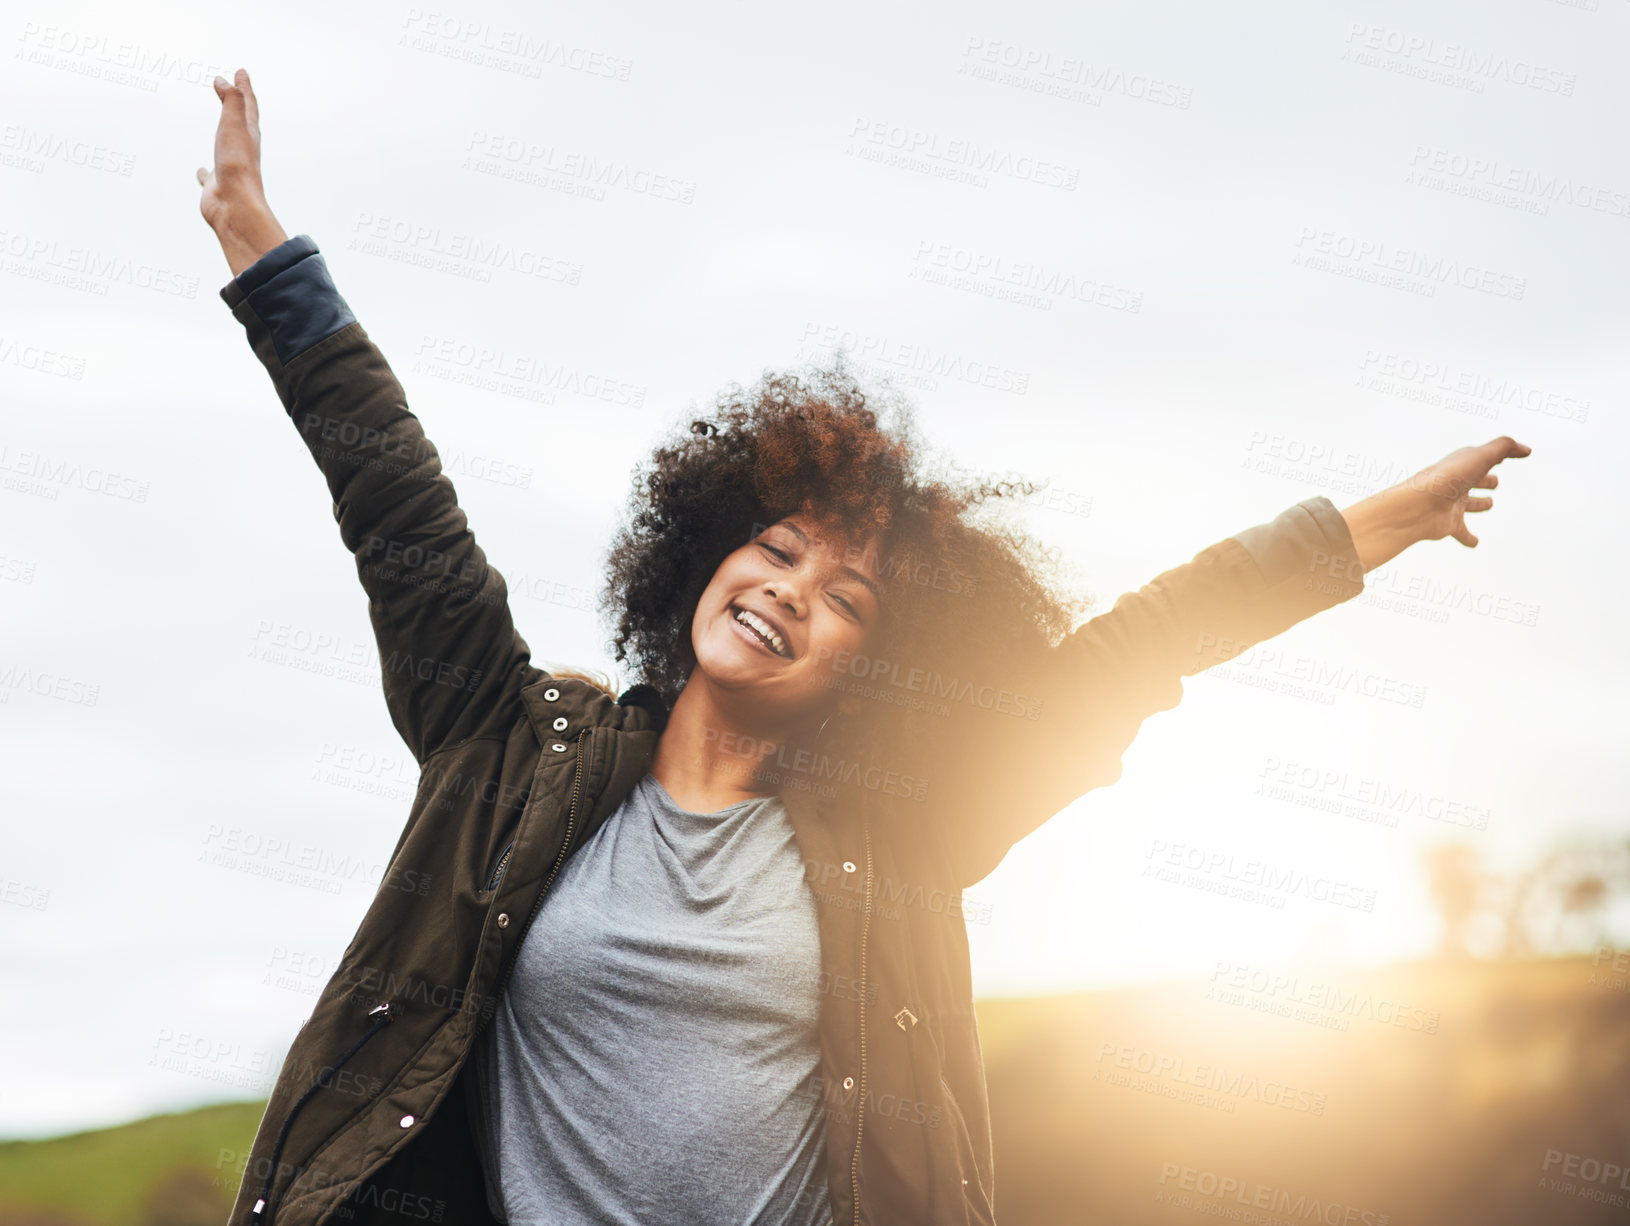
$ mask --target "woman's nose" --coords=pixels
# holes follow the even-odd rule
[[[781,581],[766,584],[764,589],[767,596],[779,607],[790,608],[794,616],[802,616],[803,603],[801,595],[794,585]]]

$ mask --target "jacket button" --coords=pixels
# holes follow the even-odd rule
[[[399,1122],[400,1126],[405,1129],[411,1127],[415,1120],[413,1115],[409,1114],[403,1116]]]
[[[559,697],[559,689],[552,687],[543,692],[545,699],[549,701],[556,701]]]
[[[856,871],[856,864],[851,861],[845,861],[843,864],[844,871],[848,873],[852,873]]]
[[[552,750],[559,752],[565,751],[567,747],[564,743],[556,742],[551,745]]]
[[[853,1089],[855,1083],[853,1077],[846,1077],[842,1083],[845,1091]]]
[[[568,721],[566,717],[557,717],[553,722],[552,727],[557,731],[564,731],[568,725]]]
[[[507,913],[500,913],[497,918],[497,925],[501,928],[507,927],[509,922],[509,917]]]

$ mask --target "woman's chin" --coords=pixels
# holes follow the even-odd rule
[[[697,671],[703,674],[709,682],[723,688],[738,688],[765,681],[771,673],[765,665],[774,665],[774,661],[758,655],[753,649],[734,642],[728,642],[721,645],[705,644],[697,654]]]
[[[789,662],[748,641],[737,627],[730,625],[721,625],[719,632],[704,639],[698,652],[698,662],[710,677],[722,681],[729,676],[741,680],[770,678],[780,672]]]

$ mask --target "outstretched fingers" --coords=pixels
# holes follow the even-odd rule
[[[235,74],[234,80],[237,87],[241,90],[244,101],[247,122],[258,131],[258,101],[254,93],[247,69],[239,68]]]
[[[240,68],[235,73],[235,84],[218,75],[212,80],[213,87],[222,105],[215,137],[213,169],[201,168],[198,182],[208,190],[212,183],[235,190],[244,184],[259,192],[259,146],[258,109],[247,71]]]
[[[1531,454],[1532,448],[1528,445],[1519,443],[1508,435],[1502,435],[1491,440],[1480,448],[1490,468],[1508,458],[1521,458]]]
[[[217,75],[213,82],[214,89],[223,106],[222,120],[223,124],[230,118],[235,121],[243,120],[247,112],[246,94],[242,88],[227,82],[224,78]]]
[[[234,84],[217,75],[214,79],[213,86],[222,103],[222,111],[219,132],[241,131],[258,140],[258,102],[254,95],[247,71],[241,68],[236,71]]]

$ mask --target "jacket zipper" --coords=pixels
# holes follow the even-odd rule
[[[489,891],[495,889],[513,849],[514,841],[512,841],[504,847],[485,888]]]
[[[250,1226],[260,1226],[263,1222],[269,1226],[272,1216],[268,1200],[285,1143],[295,1117],[316,1090],[324,1084],[320,1074],[318,1080],[306,1089],[293,1105],[283,1121],[271,1154],[268,1171],[260,1193],[249,1215]],[[334,1063],[327,1072],[336,1072],[392,1019],[390,1002],[386,1001],[369,1010],[367,1016],[376,1020]]]
[[[572,793],[568,811],[565,839],[548,877],[534,902],[525,927],[529,927],[567,854],[575,824],[577,804],[581,789],[584,747],[590,728],[584,728],[576,739],[576,760]],[[266,1180],[249,1217],[250,1226],[270,1226],[271,1218],[267,1199],[293,1119],[314,1091],[322,1085],[320,1081],[308,1088],[296,1102],[285,1119],[274,1147]],[[392,1019],[389,1002],[383,1002],[368,1013],[377,1020],[333,1065],[331,1071],[336,1071],[387,1023]],[[501,970],[493,995],[494,999],[501,992],[520,942],[518,936]],[[513,839],[503,853],[491,879],[494,886],[513,848]],[[477,1023],[475,1034],[479,1034],[490,1016],[484,1011]]]
[[[852,1219],[854,1226],[860,1226],[860,1202],[858,1168],[864,1120],[864,1097],[866,1085],[866,1035],[867,941],[871,908],[873,867],[869,827],[869,821],[863,811],[863,827],[865,843],[865,881],[861,943],[860,992],[860,1076],[857,1088],[856,1107],[856,1132],[851,1164]]]
[[[586,727],[576,737],[576,762],[571,796],[568,809],[565,836],[560,850],[548,876],[537,894],[526,921],[522,926],[504,960],[490,995],[493,1001],[498,1000],[503,992],[523,937],[539,910],[570,849],[582,779],[584,744],[592,728]],[[481,1034],[493,1013],[484,1008],[478,1019],[472,1039]],[[507,848],[492,879],[494,884],[511,849]]]

